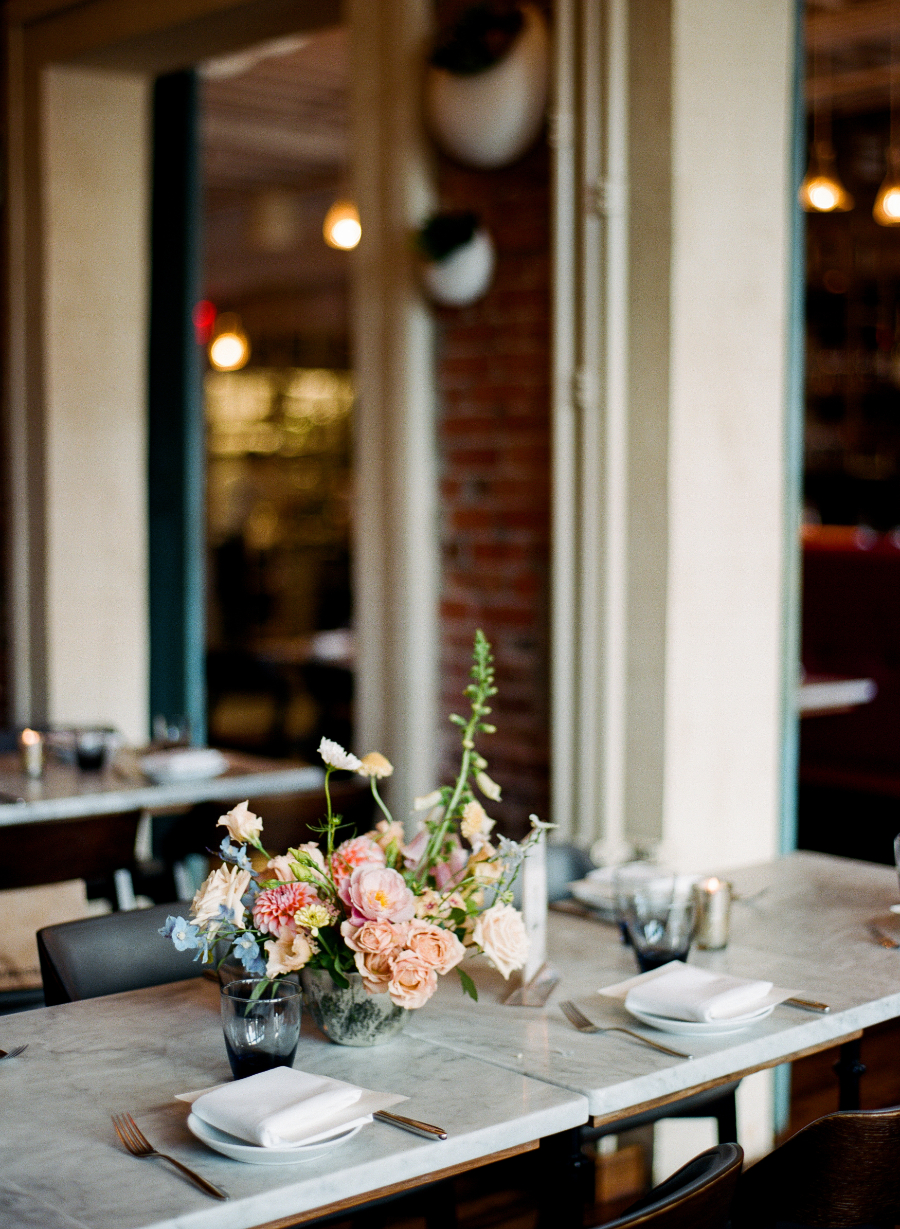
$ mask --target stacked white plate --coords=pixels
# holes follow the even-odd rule
[[[192,1113],[187,1118],[188,1128],[196,1138],[217,1152],[244,1163],[260,1165],[274,1165],[295,1164],[314,1157],[331,1148],[346,1142],[357,1134],[365,1123],[358,1122],[348,1127],[343,1125],[335,1129],[334,1133],[324,1138],[319,1138],[309,1143],[280,1148],[263,1147],[249,1143],[214,1127]]]
[[[212,748],[175,748],[143,755],[139,761],[142,772],[155,784],[171,784],[183,781],[210,779],[221,775],[228,767],[228,760],[222,752]]]

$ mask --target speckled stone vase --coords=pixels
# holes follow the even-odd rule
[[[346,990],[336,986],[327,970],[318,970],[304,968],[300,975],[306,1005],[317,1025],[330,1040],[341,1045],[367,1047],[386,1044],[402,1031],[408,1010],[395,1005],[387,994],[368,995],[362,978],[358,973],[347,974],[350,985]]]

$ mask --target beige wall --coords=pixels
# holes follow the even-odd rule
[[[672,9],[672,229],[668,505],[669,515],[666,641],[664,843],[680,863],[697,868],[740,864],[775,855],[778,849],[781,711],[787,316],[794,5],[787,0],[677,0]]]
[[[148,90],[143,78],[70,68],[52,68],[44,76],[46,243],[45,279],[48,668],[48,717],[60,722],[99,721],[115,725],[131,740],[146,738],[148,667],[145,450],[148,253]]]

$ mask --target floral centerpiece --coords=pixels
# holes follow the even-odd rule
[[[494,733],[489,700],[496,694],[491,649],[480,630],[475,637],[468,717],[450,716],[461,732],[461,763],[455,781],[415,800],[413,809],[424,816],[419,832],[409,842],[380,795],[377,783],[393,773],[392,765],[377,751],[360,758],[324,737],[318,750],[325,764],[326,814],[319,839],[272,858],[261,844],[263,822],[242,802],[218,820],[227,829],[219,850],[223,865],[212,872],[195,896],[188,919],[171,916],[160,932],[182,950],[196,948],[198,960],[238,959],[248,975],[272,980],[301,970],[326,970],[335,987],[347,989],[354,974],[360,977],[368,995],[387,995],[397,1008],[420,1008],[437,989],[437,978],[456,968],[464,990],[477,999],[474,983],[461,966],[465,956],[482,951],[505,977],[526,962],[527,938],[521,914],[513,907],[511,887],[527,849],[545,826],[532,816],[533,830],[524,843],[490,836],[494,825],[478,796],[498,802],[501,789],[487,774],[488,762],[476,747],[477,736]],[[329,782],[338,769],[366,777],[382,817],[371,831],[339,841],[340,817],[333,812]],[[248,850],[257,853],[256,869]]]

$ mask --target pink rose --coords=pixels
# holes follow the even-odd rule
[[[415,915],[416,899],[399,872],[382,866],[365,865],[355,869],[350,879],[349,895],[354,914],[361,918],[374,921],[385,920],[395,922],[406,922]]]
[[[396,924],[385,920],[373,921],[365,921],[359,926],[348,920],[341,924],[341,933],[348,947],[354,952],[389,953],[404,946],[409,927],[406,923]]]
[[[510,972],[523,966],[528,955],[529,941],[521,914],[513,906],[505,904],[495,904],[479,916],[473,932],[473,941],[479,946],[506,979]]]
[[[392,1000],[396,1005],[410,1009],[418,1009],[430,998],[437,988],[437,974],[434,968],[429,965],[414,951],[405,950],[393,959],[390,979],[387,988]]]
[[[386,991],[392,975],[392,967],[393,961],[391,955],[386,953],[358,952],[354,957],[357,968],[363,979],[367,992],[371,994],[382,993]]]
[[[441,975],[445,974],[462,960],[465,954],[465,948],[456,935],[450,931],[428,922],[416,920],[410,923],[406,944],[408,950],[412,951],[425,963]]]
[[[267,861],[267,869],[272,873],[268,878],[276,879],[282,883],[287,883],[296,881],[296,875],[293,870],[291,865],[292,859],[285,855],[279,855]]]

